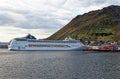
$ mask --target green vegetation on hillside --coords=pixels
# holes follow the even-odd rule
[[[113,6],[106,7],[101,10],[92,11],[84,14],[83,15],[79,15],[76,17],[69,23],[57,32],[48,38],[48,39],[57,40],[59,39],[63,39],[70,36],[71,37],[76,39],[91,40],[100,40],[104,41],[113,40],[120,40],[120,6],[115,6],[111,5]]]

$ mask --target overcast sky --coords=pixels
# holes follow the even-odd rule
[[[82,14],[90,11],[93,10],[101,9],[102,8],[111,5],[118,5],[120,4],[120,0],[0,0],[0,41],[8,41],[12,39],[12,38],[21,37],[26,35],[29,33],[33,34],[35,36],[39,39],[40,38],[45,38],[51,35],[58,30],[64,26],[76,16],[78,15],[82,15]]]

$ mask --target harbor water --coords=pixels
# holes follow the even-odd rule
[[[120,77],[120,52],[106,52],[88,51],[10,51],[6,49],[0,49],[0,79],[119,79]]]

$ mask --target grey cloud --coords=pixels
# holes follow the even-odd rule
[[[5,14],[0,14],[0,25],[11,25],[15,23],[13,19],[12,21],[12,18],[10,18],[4,15]]]
[[[76,5],[75,4],[79,7],[86,7],[95,6],[99,6],[105,4],[109,4],[110,5],[115,4],[119,4],[120,2],[119,0],[113,0],[115,1],[111,0],[81,0],[83,1],[79,0],[74,0],[77,2],[72,5]]]
[[[21,10],[22,11],[18,10],[20,11],[16,10],[6,10],[9,11],[16,13],[21,14],[26,17],[27,21],[24,22],[18,21],[13,20],[12,18],[7,15],[3,14],[0,14],[0,25],[5,25],[14,26],[26,29],[57,29],[58,27],[59,26],[63,26],[59,23],[60,22],[56,20],[56,17],[55,19],[53,15],[42,14],[38,14],[36,15],[31,13],[33,12],[28,12]],[[48,19],[46,16],[46,15],[49,17]]]
[[[106,0],[95,0],[95,4],[98,5],[99,4],[100,5],[106,3]]]
[[[22,28],[33,29],[54,29],[59,28],[57,27],[62,25],[53,17],[55,16],[48,14],[50,15],[46,14],[41,14],[43,15],[39,14],[35,15],[31,13],[30,15],[25,15],[28,21],[26,22],[21,23],[20,25]],[[47,16],[49,17],[46,17]]]

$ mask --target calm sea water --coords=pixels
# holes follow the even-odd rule
[[[0,49],[0,79],[119,79],[120,77],[120,52],[113,52],[115,53],[107,52],[98,52],[74,51],[9,51],[6,49]]]

